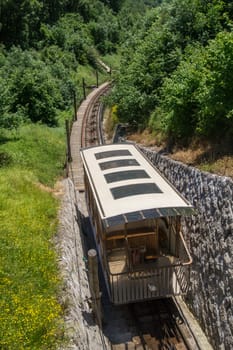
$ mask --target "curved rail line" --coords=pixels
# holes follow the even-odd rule
[[[103,295],[102,300],[102,304],[105,324],[103,327],[103,332],[110,341],[112,350],[150,350],[199,350],[200,348],[192,333],[189,329],[187,322],[181,314],[172,299],[164,299],[144,302],[117,307],[109,304],[108,298]],[[97,89],[90,99],[83,115],[81,129],[81,147],[88,147],[104,143],[104,138],[102,130],[102,106],[101,97],[109,92],[110,83],[105,85],[101,89]],[[103,350],[107,347],[103,341]],[[119,328],[119,325],[124,328]]]
[[[110,83],[101,89],[97,90],[95,96],[94,94],[85,112],[83,120],[81,136],[81,143],[82,147],[92,146],[104,143],[104,138],[102,130],[102,125],[101,121],[102,117],[102,108],[101,97],[107,94],[110,88]]]

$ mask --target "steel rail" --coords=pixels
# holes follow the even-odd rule
[[[110,82],[109,84],[104,86],[102,89],[98,89],[89,102],[89,103],[86,109],[83,120],[81,134],[81,143],[82,147],[86,147],[103,143],[103,138],[102,127],[100,126],[102,117],[100,113],[102,113],[101,108],[102,103],[100,102],[100,98],[108,92],[110,88]]]
[[[187,338],[187,344],[191,350],[195,348],[195,350],[202,350],[202,348],[199,343],[192,329],[187,321],[185,316],[182,310],[182,309],[179,304],[175,298],[173,298],[173,301],[176,307],[179,312],[186,327],[190,333],[192,337],[193,343],[194,341],[195,345],[190,343],[190,342]],[[178,327],[180,332],[183,333],[183,331],[178,322],[177,321],[177,325]]]

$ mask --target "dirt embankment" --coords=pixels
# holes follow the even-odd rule
[[[188,147],[182,147],[178,145],[174,145],[172,148],[167,144],[158,140],[152,135],[147,131],[143,131],[145,132],[127,135],[127,139],[143,145],[141,146],[150,147],[154,150],[166,155],[170,158],[181,162],[185,164],[193,166],[203,171],[205,171],[222,176],[225,176],[233,178],[233,143],[224,144],[224,142],[215,143],[211,143],[204,140],[196,140],[190,143]]]

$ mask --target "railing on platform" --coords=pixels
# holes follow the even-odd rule
[[[145,300],[172,296],[186,294],[189,286],[189,273],[190,265],[176,265],[164,266],[156,268],[149,268],[142,271],[127,272],[115,274],[109,273],[109,277],[111,296],[112,302],[115,304],[121,304]]]
[[[189,288],[190,272],[190,268],[192,261],[192,259],[190,255],[185,242],[181,233],[178,233],[178,242],[179,240],[177,256],[174,262],[169,264],[156,266],[150,266],[146,264],[143,264],[140,269],[130,270],[119,273],[112,273],[108,270],[108,275],[112,302],[115,304],[123,304],[143,300],[182,295],[186,294]]]

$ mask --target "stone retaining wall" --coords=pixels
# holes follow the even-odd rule
[[[184,219],[184,235],[190,249],[193,260],[190,291],[187,296],[186,301],[194,315],[195,315],[207,336],[210,342],[216,350],[228,350],[233,349],[233,262],[232,258],[233,246],[233,182],[230,178],[218,176],[202,172],[197,169],[172,160],[146,148],[140,148],[150,160],[184,196],[188,200],[191,202],[196,209],[196,214],[190,218]]]
[[[59,350],[100,350],[109,349],[108,344],[101,331],[93,319],[93,315],[90,306],[90,298],[91,298],[87,273],[85,246],[81,229],[80,220],[82,216],[82,208],[84,205],[82,198],[75,189],[72,181],[69,178],[63,181],[64,193],[59,218],[60,220],[59,231],[56,238],[56,248],[60,259],[59,264],[64,283],[63,290],[61,294],[61,301],[65,309],[65,325],[64,330],[67,341]]]

